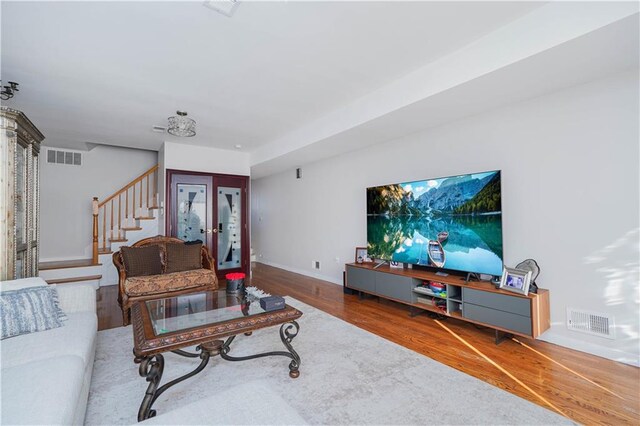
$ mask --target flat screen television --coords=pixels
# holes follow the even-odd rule
[[[484,172],[409,182],[367,188],[367,227],[368,255],[373,258],[458,271],[495,275],[502,275],[503,253],[501,200],[501,171]]]

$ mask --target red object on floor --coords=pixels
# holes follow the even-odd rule
[[[235,272],[237,273],[229,273],[225,275],[225,278],[228,280],[234,280],[243,279],[247,276],[246,275],[245,273]]]

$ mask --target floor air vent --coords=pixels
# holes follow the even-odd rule
[[[80,152],[66,151],[61,150],[47,149],[47,163],[54,164],[62,164],[80,166],[82,163],[82,155]]]
[[[567,325],[570,330],[581,332],[611,339],[615,339],[614,330],[614,324],[613,317],[605,314],[598,313],[574,309],[572,308],[567,308]]]

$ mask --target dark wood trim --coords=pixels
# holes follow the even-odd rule
[[[243,272],[250,275],[250,262],[251,232],[249,220],[250,198],[250,176],[246,175],[228,174],[213,173],[175,169],[166,169],[165,184],[165,235],[170,235],[172,216],[171,210],[173,193],[171,182],[174,175],[206,176],[212,177],[214,189],[217,185],[217,180],[222,179],[240,179],[243,181],[242,188],[244,192],[242,200],[243,206],[241,220],[247,226],[244,230],[244,236],[241,247],[242,267],[222,271],[221,273],[216,266],[216,272],[219,278],[223,278],[225,274],[232,272]],[[215,259],[217,262],[217,234],[214,235],[210,249],[211,253],[215,255]],[[217,217],[217,212],[214,208],[212,227],[216,223]],[[217,193],[212,195],[217,198]]]
[[[175,169],[166,169],[165,178],[165,190],[166,194],[165,203],[165,235],[168,228],[169,230],[169,220],[167,212],[168,205],[166,200],[170,200],[171,179],[172,175],[177,174],[191,175],[198,176],[226,177],[239,178],[244,178],[248,181],[250,180],[250,176],[246,175],[222,174],[203,172],[185,170]]]

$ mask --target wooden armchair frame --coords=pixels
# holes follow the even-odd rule
[[[218,287],[218,280],[215,273],[215,264],[214,260],[210,255],[208,250],[203,244],[201,252],[203,269],[208,269],[214,272],[213,276],[214,278],[210,285],[162,293],[157,293],[149,295],[128,295],[125,290],[125,283],[127,275],[120,249],[111,256],[119,274],[119,286],[118,303],[122,309],[123,319],[123,325],[130,325],[130,308],[135,302],[155,299],[208,290],[216,290]],[[158,236],[147,238],[134,243],[131,247],[140,247],[152,245],[157,245],[161,246],[161,260],[163,267],[163,271],[166,266],[166,255],[165,244],[179,243],[184,244],[184,241],[177,238],[158,235]]]

